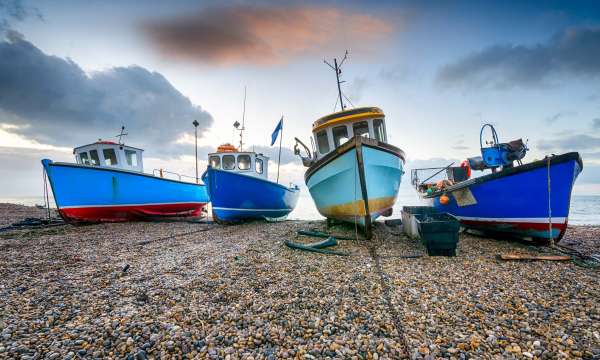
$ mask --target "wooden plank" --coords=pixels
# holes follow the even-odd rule
[[[520,254],[516,254],[501,254],[500,257],[503,260],[536,260],[559,261],[567,261],[571,260],[571,256],[559,255],[538,255]]]

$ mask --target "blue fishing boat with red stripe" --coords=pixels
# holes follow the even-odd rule
[[[493,125],[485,124],[481,131],[480,140],[482,156],[470,158],[462,162],[461,166],[440,168],[440,175],[445,169],[447,177],[436,182],[420,181],[423,171],[430,171],[434,169],[414,169],[412,173],[412,182],[426,201],[440,211],[450,213],[459,219],[463,227],[499,235],[511,235],[528,238],[541,243],[561,240],[567,229],[571,195],[574,184],[583,167],[582,159],[577,152],[548,156],[541,160],[523,164],[522,161],[528,149],[521,139],[507,143],[500,143]],[[488,126],[491,130],[493,139],[483,146],[483,132]],[[491,173],[470,179],[471,170],[482,171],[491,168]]]
[[[158,175],[144,173],[142,155],[143,150],[111,141],[99,141],[92,144],[74,148],[76,163],[54,162],[48,158],[41,161],[47,175],[58,211],[65,221],[76,223],[111,222],[135,220],[149,220],[162,217],[179,217],[198,216],[209,201],[205,185],[194,182],[181,181],[181,175],[177,179],[163,178],[164,172],[160,170]]]

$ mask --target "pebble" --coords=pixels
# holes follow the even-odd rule
[[[314,228],[327,231],[323,221],[289,221],[275,223],[257,222],[225,227],[212,224],[208,231],[201,231],[205,225],[181,222],[102,224],[79,227],[68,226],[33,232],[3,233],[0,237],[0,263],[6,264],[0,291],[6,310],[0,320],[0,357],[11,358],[45,356],[49,358],[120,358],[141,360],[149,358],[202,358],[253,359],[306,358],[391,359],[413,357],[418,359],[516,357],[551,359],[560,356],[598,357],[597,310],[597,272],[568,263],[499,262],[494,255],[510,251],[535,252],[550,251],[508,241],[501,241],[461,234],[457,257],[401,258],[405,254],[425,253],[420,242],[390,234],[378,223],[374,241],[341,241],[337,249],[355,254],[351,259],[291,250],[281,245],[283,239],[292,238],[296,230]],[[331,231],[352,235],[355,229],[336,225]],[[314,241],[300,237],[296,241]],[[571,279],[560,283],[555,279]],[[380,256],[378,265],[373,256]]]

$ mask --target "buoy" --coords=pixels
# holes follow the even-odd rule
[[[427,194],[428,195],[429,195],[433,194],[433,190],[432,188],[428,188],[426,192]]]
[[[446,195],[442,195],[439,200],[440,202],[440,204],[445,205],[449,204],[450,200],[450,198]]]

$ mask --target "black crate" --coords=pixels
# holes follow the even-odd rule
[[[467,172],[466,168],[462,167],[450,167],[446,170],[448,179],[455,183],[461,182],[464,181],[468,179]]]
[[[458,241],[458,234],[460,227],[459,221],[452,215],[445,213],[434,213],[430,214],[415,215],[416,220],[420,236],[430,256],[455,256],[455,252]]]
[[[417,215],[438,213],[438,209],[437,211],[436,208],[429,206],[404,206],[402,209],[402,214],[403,230],[409,237],[414,238],[419,238],[418,229],[414,217]]]

